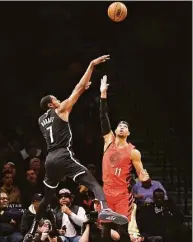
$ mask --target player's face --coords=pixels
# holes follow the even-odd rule
[[[130,133],[128,129],[128,126],[126,124],[122,123],[120,123],[117,127],[116,131],[115,129],[116,136],[124,138],[126,138]]]
[[[53,108],[58,108],[60,105],[60,99],[59,101],[56,97],[52,96],[51,97],[52,102],[51,105]]]

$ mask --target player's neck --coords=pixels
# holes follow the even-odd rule
[[[115,145],[119,148],[123,148],[128,145],[127,140],[124,138],[122,138],[116,137],[115,141]]]

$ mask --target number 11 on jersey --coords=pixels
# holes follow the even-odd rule
[[[49,134],[51,142],[52,144],[54,142],[52,128],[52,126],[50,126],[46,128],[49,132]]]
[[[116,176],[120,176],[121,172],[121,168],[116,168],[115,170],[115,174]]]

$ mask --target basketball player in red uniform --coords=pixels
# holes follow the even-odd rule
[[[142,182],[143,181],[149,180],[149,176],[146,170],[143,169],[143,165],[141,161],[141,155],[139,151],[129,142],[127,142],[127,139],[130,134],[129,129],[129,124],[125,121],[120,121],[115,131],[115,136],[113,132],[112,132],[108,116],[107,105],[107,91],[108,87],[107,80],[107,76],[104,76],[101,81],[101,85],[100,89],[101,93],[100,106],[100,116],[102,132],[104,139],[104,153],[102,166],[103,174],[104,191],[108,205],[112,210],[117,212],[128,217],[128,221],[130,221],[131,214],[132,208],[133,196],[128,190],[128,186],[130,182],[131,178],[131,173],[133,165],[139,178]]]

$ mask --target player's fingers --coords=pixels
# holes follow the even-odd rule
[[[107,80],[107,75],[104,75],[103,78],[106,83]]]
[[[107,80],[107,76],[105,75],[104,75],[101,80],[103,84],[104,83],[105,84]]]
[[[105,55],[101,57],[101,61],[104,62],[109,59],[110,59],[110,55]]]
[[[104,55],[104,58],[106,58],[110,59],[110,55],[108,54],[109,55]]]
[[[110,57],[109,53],[108,55],[104,55],[100,57],[102,58],[110,58]]]

